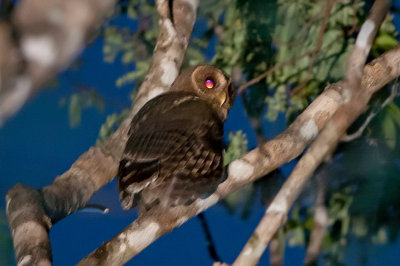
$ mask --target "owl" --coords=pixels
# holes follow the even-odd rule
[[[139,214],[157,205],[166,208],[181,205],[188,205],[198,198],[204,198],[215,190],[223,175],[223,124],[232,105],[235,97],[235,91],[230,79],[222,70],[210,65],[201,65],[184,70],[176,79],[168,92],[155,97],[142,107],[133,119],[130,126],[129,137],[118,169],[118,185],[123,208],[128,209],[138,206]]]

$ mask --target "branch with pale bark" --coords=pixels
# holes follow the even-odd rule
[[[38,191],[20,184],[11,189],[7,196],[7,214],[12,234],[17,262],[23,264],[51,264],[51,248],[48,234],[52,225],[77,210],[85,206],[95,191],[99,189],[115,177],[122,152],[127,140],[127,133],[130,121],[139,108],[150,99],[167,90],[178,74],[188,43],[195,20],[198,0],[175,0],[171,11],[167,0],[158,0],[157,5],[157,10],[160,15],[160,31],[154,51],[153,61],[137,96],[136,103],[129,116],[114,133],[102,145],[92,147],[78,158],[68,171],[55,179],[54,183],[43,188]],[[173,14],[173,21],[170,15]]]
[[[286,220],[287,215],[291,207],[307,181],[315,170],[329,153],[333,150],[346,130],[365,109],[371,96],[364,88],[362,81],[364,66],[374,38],[390,7],[390,1],[376,1],[373,6],[367,19],[364,23],[357,37],[355,46],[349,58],[341,93],[343,103],[334,115],[319,134],[320,129],[315,122],[315,118],[311,118],[307,123],[307,133],[314,136],[319,135],[299,161],[295,168],[268,208],[264,216],[234,263],[234,265],[256,265],[275,233]]]

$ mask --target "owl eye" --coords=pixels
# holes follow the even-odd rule
[[[209,89],[215,88],[213,87],[215,86],[213,80],[209,79],[206,79],[205,84],[205,86]]]

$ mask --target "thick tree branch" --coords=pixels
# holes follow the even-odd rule
[[[38,191],[18,184],[8,192],[7,199],[7,212],[14,243],[14,247],[18,263],[36,264],[43,261],[49,263],[51,262],[51,250],[48,235],[51,225],[80,208],[84,207],[95,191],[107,183],[115,177],[121,155],[127,140],[127,132],[130,121],[139,108],[148,100],[169,88],[171,84],[176,77],[184,56],[194,22],[197,6],[197,0],[190,1],[180,0],[174,1],[174,19],[181,20],[182,25],[176,28],[168,17],[164,15],[169,13],[168,1],[159,0],[157,4],[160,15],[160,30],[151,66],[137,96],[136,104],[128,118],[123,122],[116,132],[101,145],[90,148],[87,152],[80,156],[67,172],[56,178],[53,184],[45,187]],[[37,232],[42,232],[38,236]]]
[[[116,0],[71,0],[67,1],[57,0],[25,0],[19,1],[11,17],[11,24],[2,22],[0,26],[0,126],[21,108],[28,99],[43,87],[48,80],[71,63],[83,48],[95,29],[99,27],[104,18],[112,12]],[[13,39],[12,30],[16,33],[17,39]]]
[[[286,221],[286,217],[293,203],[301,191],[304,185],[314,171],[327,155],[331,151],[332,151],[346,130],[365,108],[371,96],[368,92],[362,89],[361,82],[363,74],[364,65],[374,37],[387,13],[390,5],[390,1],[382,0],[374,3],[369,16],[364,23],[358,36],[353,51],[348,60],[348,64],[341,94],[343,100],[343,104],[328,123],[316,140],[312,144],[305,154],[300,160],[291,174],[268,208],[264,216],[233,265],[256,265],[272,237],[282,224]],[[307,128],[304,132],[314,135],[318,134],[320,128],[316,126],[315,119],[311,118],[307,123]]]

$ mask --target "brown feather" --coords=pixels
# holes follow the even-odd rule
[[[128,209],[138,205],[141,211],[146,210],[157,204],[167,207],[185,204],[189,204],[199,197],[203,197],[212,192],[221,179],[222,175],[222,151],[223,123],[227,112],[232,104],[230,98],[228,107],[218,106],[211,96],[204,97],[204,93],[197,90],[201,87],[194,88],[190,81],[191,79],[201,83],[202,77],[192,77],[185,71],[172,86],[172,91],[159,96],[149,101],[138,113],[132,121],[128,140],[118,172],[118,182],[123,208]],[[230,79],[218,71],[219,86],[223,84],[226,90],[230,89]],[[211,77],[215,68],[211,66],[200,66],[208,70],[200,76]],[[199,71],[199,67],[189,70],[193,74]],[[215,94],[219,93],[223,88],[216,88]],[[175,88],[178,86],[184,86],[180,89]],[[223,113],[222,108],[228,109]],[[186,80],[186,86],[182,84]]]

